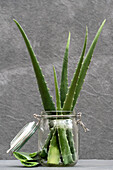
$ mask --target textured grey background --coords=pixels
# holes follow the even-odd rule
[[[28,122],[33,120],[33,113],[39,113],[43,109],[37,86],[36,81],[29,56],[22,37],[13,20],[13,18],[17,19],[23,27],[28,36],[39,61],[52,95],[54,96],[53,71],[52,67],[54,64],[57,71],[59,83],[60,79],[62,61],[69,30],[71,33],[71,42],[69,56],[69,84],[72,77],[82,49],[85,33],[85,27],[88,26],[89,34],[87,50],[90,45],[102,21],[106,18],[107,20],[100,37],[87,75],[85,81],[83,88],[76,107],[76,111],[81,111],[83,114],[83,120],[90,130],[91,131],[85,134],[81,128],[80,145],[80,158],[90,158],[113,159],[113,1],[111,0],[42,0],[0,0],[0,159],[15,159],[10,154],[6,154],[6,151],[9,147],[9,143],[19,130]],[[37,134],[35,134],[23,148],[22,151],[35,151],[37,147]]]

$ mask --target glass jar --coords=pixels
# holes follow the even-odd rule
[[[38,150],[40,154],[41,164],[44,166],[74,166],[77,162],[79,157],[78,153],[79,143],[79,137],[77,121],[75,113],[71,111],[62,111],[64,112],[56,111],[58,112],[53,111],[43,112],[42,113],[40,117],[40,120],[38,132]]]

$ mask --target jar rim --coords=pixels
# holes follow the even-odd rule
[[[42,110],[41,115],[34,114],[35,119],[36,118],[41,118],[48,119],[51,118],[49,119],[54,118],[77,118],[77,113],[76,115],[74,111],[43,111]],[[55,115],[51,114],[53,115],[47,113],[66,113],[64,114],[53,114]],[[72,113],[70,114],[65,114],[67,113]]]

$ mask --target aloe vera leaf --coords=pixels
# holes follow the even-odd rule
[[[76,152],[74,142],[72,129],[68,128],[67,128],[66,132],[68,141],[72,155],[73,160],[75,161],[76,159],[76,153],[75,155]],[[86,33],[85,37],[84,44],[81,56],[76,70],[76,74],[77,76],[76,76],[78,80],[78,74],[79,75],[83,60],[86,48],[88,33],[88,29],[86,26]]]
[[[66,128],[60,127],[57,128],[58,134],[58,138],[60,149],[62,160],[64,164],[65,165],[66,165],[70,164],[74,162],[72,156],[69,144],[68,143],[66,132]]]
[[[95,47],[100,34],[104,25],[106,20],[104,20],[101,25],[99,29],[98,28],[98,32],[97,32],[95,37],[89,49],[85,59],[82,65],[78,80],[77,85],[75,91],[73,104],[72,109],[72,111],[76,103],[82,87],[86,74],[91,60],[93,53]]]
[[[60,153],[59,149],[58,144],[56,133],[56,129],[55,131],[50,142],[50,144],[48,154],[47,163],[50,164],[59,164],[60,158]]]
[[[41,151],[40,150],[40,154],[41,158],[47,159],[48,152],[51,138],[52,138],[53,134],[55,130],[53,127],[50,131],[50,133],[49,133],[44,145]]]
[[[53,65],[54,77],[54,81],[55,87],[56,97],[56,101],[57,111],[60,111],[61,109],[61,105],[60,96],[59,92],[58,85],[57,77],[55,67]]]
[[[75,161],[76,159],[76,151],[74,142],[72,129],[68,128],[67,128],[66,132],[68,141],[70,148],[73,160]]]
[[[34,153],[30,153],[29,156],[32,158],[38,155],[40,153],[38,152],[32,152]]]
[[[21,161],[21,162],[24,166],[31,167],[36,166],[40,164],[37,160],[35,160],[29,156],[30,154],[31,153],[21,152],[13,152],[13,154],[17,159]]]
[[[29,53],[31,58],[32,63],[34,70],[34,71],[36,75],[38,85],[42,100],[45,111],[48,111],[55,110],[55,106],[53,102],[51,95],[50,97],[49,88],[48,90],[47,85],[45,81],[44,75],[42,73],[41,69],[39,65],[39,63],[36,58],[35,54],[29,41],[26,34],[25,33],[23,29],[18,22],[14,19],[14,21],[19,29],[23,37]]]
[[[21,152],[13,152],[13,155],[18,159],[21,161],[24,161],[33,160],[29,155],[29,153]]]
[[[76,153],[75,155],[76,152],[74,142],[72,129],[68,128],[67,128],[66,132],[68,141],[72,155],[73,160],[75,161],[76,159]],[[81,56],[76,70],[76,76],[77,74],[76,78],[77,76],[77,80],[78,78],[82,64],[85,52],[86,48],[88,33],[88,29],[86,26],[86,33],[85,37],[84,44]]]
[[[22,164],[27,167],[34,167],[40,164],[41,163],[36,162],[32,162],[26,161],[27,162],[21,161]]]
[[[63,61],[62,72],[61,79],[60,92],[61,106],[62,108],[63,106],[63,102],[64,104],[65,99],[68,89],[68,75],[67,77],[68,73],[68,54],[70,42],[70,37],[71,35],[69,31],[69,34],[66,47]]]
[[[84,44],[81,56],[76,70],[74,74],[74,76],[70,87],[64,103],[63,110],[71,110],[71,105],[72,107],[74,93],[76,86],[79,75],[83,60],[86,48],[87,41],[88,31],[87,27],[86,26],[86,33],[85,37]]]

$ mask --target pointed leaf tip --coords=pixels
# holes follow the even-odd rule
[[[67,48],[69,49],[70,40],[71,36],[71,33],[69,31],[68,39],[66,47]]]
[[[18,24],[17,20],[13,19],[14,22],[18,25]]]
[[[69,36],[68,36],[70,40],[71,34],[69,30]]]
[[[86,35],[88,35],[88,28],[86,24]]]
[[[61,77],[60,92],[61,106],[62,108],[63,106],[63,105],[68,89],[68,57],[69,49],[70,41],[71,33],[69,32],[68,38],[65,50],[65,52],[63,60],[62,70]]]
[[[103,22],[105,25],[106,20],[105,18]]]
[[[53,70],[55,70],[54,64],[53,66]]]

